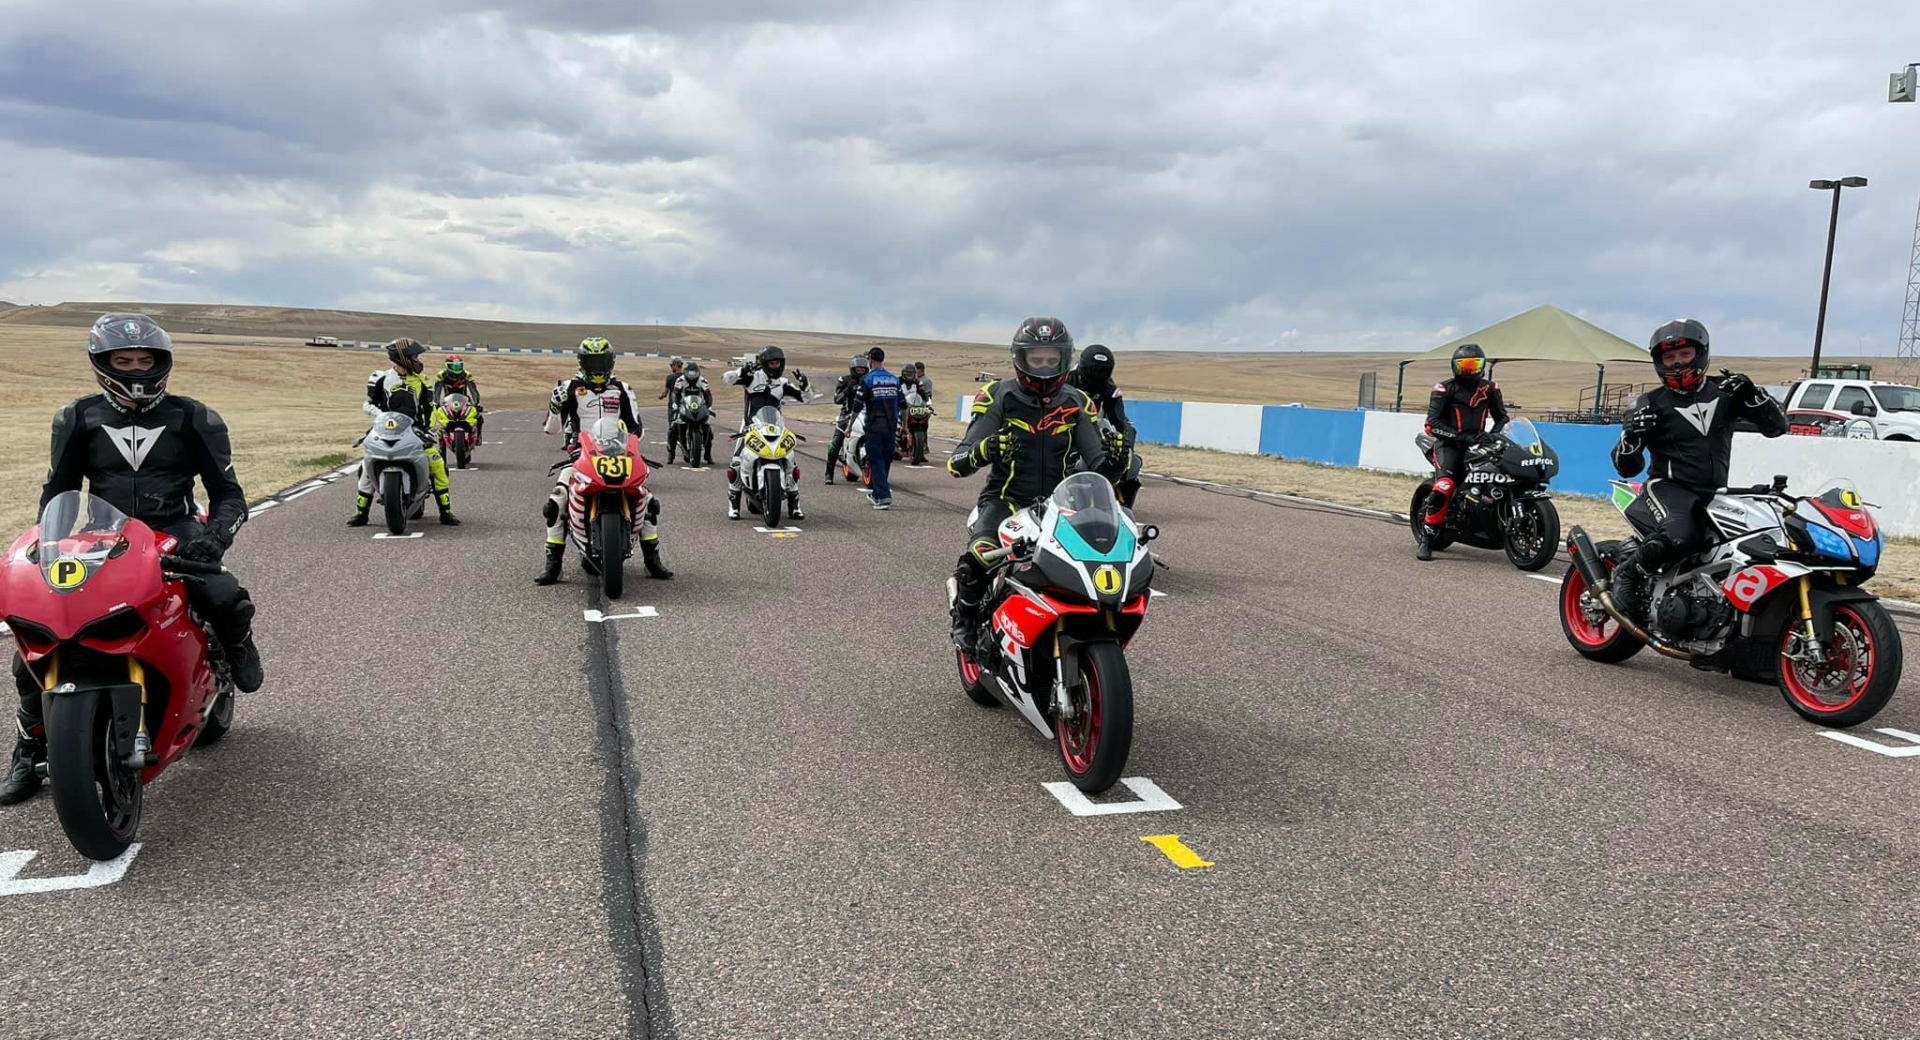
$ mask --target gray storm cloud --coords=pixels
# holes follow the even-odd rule
[[[1052,312],[1118,346],[1261,348],[1417,347],[1545,301],[1573,309],[1632,338],[1677,312],[1702,316],[1738,351],[1799,351],[1810,337],[1827,210],[1807,179],[1861,173],[1874,183],[1845,199],[1828,349],[1889,352],[1895,335],[1920,174],[1920,107],[1886,105],[1883,74],[1910,59],[1891,42],[1912,13],[1895,2],[1854,3],[1812,19],[1800,5],[1617,4],[1581,9],[1494,0],[1449,4],[720,2],[307,4],[69,5],[27,0],[0,27],[0,190],[14,202],[0,247],[0,299],[156,296],[593,320],[667,320],[1000,338],[1027,312]]]

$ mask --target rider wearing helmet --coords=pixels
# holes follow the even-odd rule
[[[393,365],[391,370],[374,372],[369,378],[363,410],[375,418],[392,409],[389,399],[398,393],[411,399],[414,406],[410,416],[418,423],[419,416],[433,411],[429,404],[435,399],[433,386],[424,375],[424,364],[420,359],[427,348],[415,340],[402,337],[386,344],[386,353]],[[431,485],[442,525],[458,526],[462,523],[451,512],[449,482],[436,431],[423,429],[420,433],[429,465]],[[363,461],[356,500],[356,511],[347,525],[357,527],[367,525],[374,488],[372,467]]]
[[[1755,424],[1766,438],[1786,434],[1789,423],[1780,404],[1743,374],[1708,376],[1709,334],[1698,320],[1679,319],[1660,326],[1653,334],[1648,347],[1662,386],[1638,398],[1630,409],[1611,457],[1623,478],[1647,471],[1642,492],[1625,512],[1638,527],[1653,529],[1630,560],[1620,564],[1613,577],[1615,604],[1631,616],[1641,616],[1646,582],[1663,567],[1701,548],[1706,538],[1698,511],[1728,479],[1735,421],[1744,419]]]
[[[602,337],[583,338],[576,350],[577,372],[573,378],[555,385],[543,430],[549,435],[564,431],[566,450],[571,458],[579,457],[578,431],[605,417],[616,418],[636,436],[642,435],[643,425],[637,414],[637,403],[631,388],[614,376],[615,353],[609,341]],[[573,466],[563,463],[556,465],[556,482],[542,511],[546,524],[546,559],[535,584],[550,585],[558,581],[563,562],[569,517],[584,507],[577,500],[576,481],[586,479]],[[650,577],[671,579],[672,575],[661,560],[657,543],[657,522],[660,500],[653,495],[647,513],[635,518],[635,530]]]
[[[42,509],[58,495],[84,487],[125,515],[178,540],[178,555],[203,562],[219,562],[247,517],[247,500],[235,477],[228,428],[217,413],[199,401],[168,393],[173,350],[169,335],[144,314],[104,314],[87,333],[87,353],[100,392],[64,405],[53,418],[51,465],[39,499]],[[253,603],[235,576],[224,572],[186,583],[185,592],[195,612],[211,626],[241,692],[254,692],[264,679],[252,635]],[[19,695],[16,748],[0,781],[0,805],[15,804],[33,794],[42,782],[34,767],[45,760],[42,682],[18,656],[12,666]],[[197,519],[193,483],[197,477],[206,490],[208,521]]]
[[[832,400],[840,409],[835,421],[834,431],[828,445],[825,484],[832,485],[849,425],[850,418],[856,409],[852,401],[853,388],[863,382],[871,367],[871,360],[863,353],[852,356],[849,362],[848,372],[837,379]]]
[[[756,411],[766,407],[782,409],[786,400],[803,401],[808,378],[798,370],[788,371],[784,352],[779,346],[769,345],[761,350],[752,361],[723,373],[723,382],[741,387],[745,394],[745,408],[740,429],[744,433]],[[739,481],[743,472],[741,461],[746,448],[745,437],[736,440],[729,467],[729,519],[738,519],[742,488]],[[789,513],[796,519],[804,519],[797,486],[788,496]]]
[[[576,350],[578,369],[573,378],[557,384],[549,400],[549,414],[543,427],[548,435],[564,431],[566,448],[570,455],[577,451],[578,431],[604,415],[619,417],[636,435],[644,428],[637,414],[637,400],[629,387],[613,375],[615,354],[609,341],[601,337],[589,337],[582,340]]]
[[[674,428],[670,428],[669,439],[669,463],[673,458],[673,447],[687,436],[682,410],[690,396],[703,398],[710,418],[713,401],[713,396],[710,384],[704,377],[697,361],[686,364],[669,385],[670,413]],[[696,457],[690,448],[686,456],[691,463]],[[711,439],[711,425],[707,429],[707,438]]]
[[[1488,378],[1490,364],[1481,346],[1465,342],[1452,351],[1452,377],[1434,386],[1428,405],[1425,429],[1436,441],[1431,460],[1435,468],[1435,480],[1427,497],[1422,526],[1416,537],[1416,559],[1428,561],[1432,560],[1432,540],[1446,516],[1457,484],[1464,476],[1467,450],[1481,442],[1496,439],[1486,426],[1490,417],[1497,428],[1511,421],[1499,386]]]
[[[1077,452],[1091,469],[1104,464],[1106,450],[1097,431],[1097,412],[1085,393],[1065,384],[1075,354],[1071,334],[1056,318],[1036,317],[1025,320],[1011,339],[1010,352],[1016,376],[982,386],[973,399],[970,424],[946,464],[951,475],[959,479],[986,468],[989,474],[969,522],[969,544],[955,568],[956,596],[951,633],[956,646],[974,651],[982,598],[987,588],[988,568],[979,555],[998,548],[997,529],[1014,512],[1047,496],[1069,472],[1069,457]]]
[[[668,434],[668,463],[673,463],[679,442],[678,429],[681,424],[679,414],[679,383],[684,370],[684,364],[678,357],[670,360],[670,370],[664,381],[663,391],[655,400],[667,400]]]
[[[1106,475],[1114,480],[1116,495],[1123,505],[1131,507],[1140,487],[1141,461],[1134,451],[1137,432],[1126,416],[1122,392],[1112,378],[1115,362],[1114,350],[1101,344],[1087,347],[1068,379],[1070,384],[1084,392],[1118,438],[1108,435]]]
[[[448,396],[456,394],[466,396],[472,408],[471,416],[474,428],[474,443],[478,446],[483,440],[484,413],[477,382],[469,373],[462,358],[458,355],[450,355],[444,365],[436,380],[433,401],[436,413]]]

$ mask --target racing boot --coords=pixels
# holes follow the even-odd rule
[[[546,555],[543,570],[534,580],[537,585],[549,586],[559,581],[563,562],[565,547],[564,543],[558,544],[549,543],[546,547]]]
[[[447,526],[459,526],[463,523],[452,513],[450,503],[450,494],[444,491],[436,493],[436,500],[439,516],[439,524]]]
[[[371,502],[370,496],[364,495],[359,495],[356,500],[356,512],[346,524],[350,527],[362,527],[368,525]]]
[[[1432,543],[1434,532],[1432,526],[1423,522],[1416,535],[1416,560],[1426,562],[1433,560],[1433,552]]]
[[[264,681],[262,662],[250,628],[238,641],[222,644],[235,686],[243,693],[258,692]]]
[[[17,720],[17,741],[6,771],[0,778],[0,805],[12,805],[25,800],[38,790],[42,782],[38,767],[45,762],[44,727],[38,717],[28,718],[24,703]]]
[[[1627,561],[1617,566],[1611,576],[1611,593],[1614,602],[1621,612],[1638,623],[1643,620],[1645,609],[1645,590],[1650,577],[1637,561]]]
[[[788,512],[793,520],[805,520],[805,515],[801,507],[799,493],[795,491],[788,494]]]
[[[741,515],[740,511],[741,493],[738,489],[730,489],[729,496],[728,519],[733,520],[739,520]]]
[[[669,450],[667,462],[670,466],[675,463],[676,450],[679,440],[677,433],[677,426],[669,430],[667,446]]]
[[[644,565],[649,577],[656,579],[668,580],[673,577],[673,572],[664,565],[658,545],[657,539],[641,541],[641,546]]]

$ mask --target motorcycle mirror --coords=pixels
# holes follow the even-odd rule
[[[1142,528],[1142,536],[1145,541],[1150,542],[1154,541],[1160,536],[1160,532],[1157,526],[1149,523]]]
[[[1776,491],[1784,491],[1788,484],[1788,476],[1783,474],[1777,474],[1772,476],[1772,488]]]

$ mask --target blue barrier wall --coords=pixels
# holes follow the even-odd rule
[[[1145,442],[1178,445],[1181,437],[1182,403],[1175,401],[1128,399],[1125,403],[1127,418],[1136,427],[1137,439]]]
[[[1555,490],[1604,497],[1610,494],[1610,480],[1617,477],[1611,458],[1611,451],[1619,437],[1620,428],[1616,425],[1536,423],[1542,438],[1559,455],[1560,469],[1550,486]]]
[[[1358,466],[1365,413],[1357,411],[1340,411],[1292,407],[1268,406],[1263,408],[1259,445],[1259,453],[1344,466]]]

